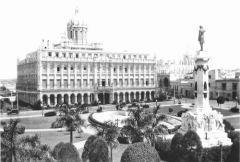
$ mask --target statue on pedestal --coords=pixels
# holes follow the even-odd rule
[[[202,26],[198,27],[200,28],[199,31],[198,40],[200,44],[201,49],[199,50],[202,51],[203,51],[204,37],[204,36],[205,31]]]

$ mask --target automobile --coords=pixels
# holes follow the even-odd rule
[[[10,109],[8,110],[7,111],[7,115],[15,114],[19,114],[19,110],[17,109]]]

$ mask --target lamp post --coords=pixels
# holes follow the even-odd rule
[[[157,98],[156,100],[156,108],[157,106]]]
[[[220,141],[218,141],[218,144],[220,148],[220,162],[222,162],[222,142]]]

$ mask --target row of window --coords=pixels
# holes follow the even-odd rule
[[[63,53],[57,52],[48,52],[48,56],[51,57],[57,57],[57,58],[61,57],[65,58],[67,57],[71,58],[88,57],[100,57],[98,56],[102,57],[104,55],[109,58],[126,59],[147,59],[147,56],[145,55],[131,55],[115,54],[106,54],[98,53],[100,54],[94,53],[80,53],[82,54],[77,53],[73,53],[69,52],[71,53],[61,52]]]
[[[221,89],[224,90],[226,90],[227,84],[228,83],[222,83],[221,85]],[[237,88],[238,84],[236,83],[232,83],[232,90],[237,90]]]
[[[54,79],[50,79],[48,84],[46,79],[43,79],[42,82],[42,87],[45,88],[49,88],[47,87],[54,88],[54,86],[55,86],[59,88],[61,87],[68,88],[68,86],[74,88],[76,83],[76,87],[81,87],[94,86],[95,84],[93,79],[90,79],[88,84],[88,80],[86,79],[80,80],[82,79],[77,79],[75,84],[75,80],[74,79],[70,79],[70,85],[67,84],[69,84],[67,79],[64,79],[62,84],[61,79],[57,79],[56,82],[57,83],[54,83]],[[140,81],[139,83],[139,79],[136,79],[134,84],[134,82],[133,79],[130,79],[130,85],[128,79],[125,79],[124,83],[123,84],[123,79],[119,79],[119,81],[116,79],[113,80],[113,85],[116,86],[145,86],[143,85],[149,86],[153,86],[154,84],[154,79],[151,79],[151,84],[149,80],[150,79],[146,79],[144,84],[144,80],[142,79],[140,80],[141,82]],[[99,86],[111,86],[111,81],[109,78],[108,81],[102,80],[100,83],[100,79],[98,79],[96,84]]]
[[[129,71],[129,69],[128,68],[124,68],[124,71],[122,67],[119,67],[119,72],[123,72],[128,73]],[[111,68],[102,68],[101,71],[111,71]],[[61,67],[59,66],[56,68],[57,72],[61,72]],[[43,72],[47,72],[47,67],[45,66],[43,66]],[[64,71],[68,71],[68,67],[66,66],[64,66],[63,69]],[[71,73],[72,72],[74,72],[74,68],[72,65],[70,68]],[[83,71],[87,71],[87,66],[83,66]],[[54,72],[54,68],[53,65],[50,69],[51,72]],[[115,67],[114,66],[113,70],[116,74],[117,71],[117,68]],[[79,65],[77,68],[78,73],[79,72],[81,68]],[[93,67],[90,67],[90,71],[92,72],[94,71]],[[130,68],[130,72],[133,72],[133,68]],[[143,73],[144,69],[145,68],[141,68],[140,71],[142,71]],[[139,72],[139,69],[137,68],[136,67],[136,72]],[[96,69],[98,70],[96,71],[100,71],[100,67]],[[147,68],[147,72],[149,72],[150,68]],[[152,70],[153,72],[153,67]]]

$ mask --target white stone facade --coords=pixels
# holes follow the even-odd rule
[[[125,102],[135,100],[150,100],[155,97],[156,71],[156,60],[153,58],[149,58],[148,54],[144,54],[123,52],[115,52],[105,51],[96,44],[87,44],[86,35],[87,29],[86,25],[82,25],[74,20],[72,20],[67,24],[68,37],[58,44],[50,45],[49,42],[43,43],[39,49],[32,53],[28,54],[24,60],[18,62],[17,69],[18,73],[17,80],[17,90],[19,93],[19,100],[32,104],[39,100],[46,104],[53,106],[64,102],[69,104],[82,103],[86,103],[90,104],[94,101],[99,101],[104,104],[121,101]]]

